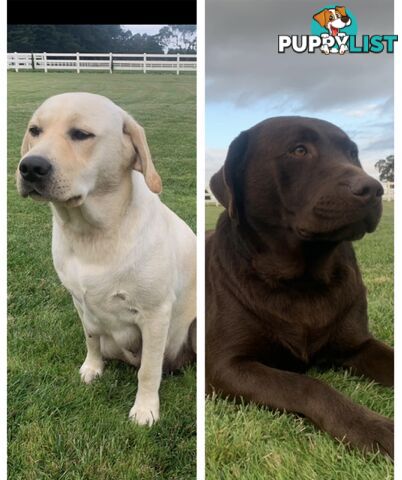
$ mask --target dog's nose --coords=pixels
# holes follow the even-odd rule
[[[369,200],[375,198],[383,196],[384,190],[380,182],[369,176],[364,176],[357,178],[351,182],[350,188],[353,195],[357,196],[363,199]]]
[[[347,16],[342,16],[341,19],[343,23],[347,23],[349,21],[349,17]]]
[[[24,180],[33,183],[42,180],[46,179],[49,175],[52,169],[50,162],[43,157],[39,156],[28,156],[23,159],[20,163],[19,168],[20,173]]]

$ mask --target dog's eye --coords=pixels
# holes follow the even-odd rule
[[[297,145],[292,151],[291,153],[297,156],[301,157],[307,154],[307,150],[305,146],[301,145]]]
[[[70,130],[69,134],[72,140],[77,141],[82,141],[95,136],[93,133],[87,132],[83,130],[77,129],[73,129],[71,130]]]
[[[329,18],[331,22],[333,19],[334,21],[334,16],[332,15],[331,14]]]
[[[39,136],[42,131],[39,127],[35,126],[31,126],[29,129],[29,133],[33,136],[35,137]]]

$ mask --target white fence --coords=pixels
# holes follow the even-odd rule
[[[87,53],[16,53],[7,53],[7,68],[17,72],[21,70],[37,70],[46,72],[54,70],[72,70],[77,72],[89,70],[109,71],[111,73],[114,71],[141,71],[145,73],[149,71],[168,71],[176,73],[178,75],[183,72],[196,71],[196,55],[184,54],[145,54]]]

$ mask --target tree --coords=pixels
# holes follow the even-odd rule
[[[45,52],[69,53],[78,51],[84,53],[103,53],[107,52],[124,53],[163,53],[162,47],[159,43],[156,35],[138,34],[133,35],[131,31],[125,31],[118,25],[8,25],[8,52]]]
[[[394,182],[394,155],[390,155],[385,158],[387,159],[382,159],[378,160],[375,164],[375,168],[379,171],[379,175],[380,181]]]
[[[159,43],[163,48],[165,52],[172,53],[196,53],[197,38],[196,35],[196,25],[167,25],[169,26],[162,27],[156,37],[157,37]]]

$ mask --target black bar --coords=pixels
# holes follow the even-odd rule
[[[190,0],[118,0],[114,1],[106,0],[8,0],[8,24],[155,24],[196,24],[196,0]]]

